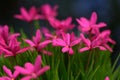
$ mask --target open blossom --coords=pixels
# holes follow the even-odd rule
[[[57,11],[58,7],[56,4],[53,8],[48,4],[45,4],[41,6],[40,9],[41,17],[42,15],[43,19],[49,20],[49,18],[53,18],[57,16],[58,15]]]
[[[56,43],[57,37],[58,39],[61,35],[62,34],[56,31],[55,33],[51,34],[53,33],[49,33],[51,32],[46,28],[42,28],[42,31],[45,37],[45,41],[51,41],[52,45],[54,46],[58,45]]]
[[[16,18],[24,21],[30,22],[34,20],[38,20],[42,18],[41,15],[38,14],[37,10],[33,5],[29,10],[28,12],[24,7],[21,7],[20,10],[21,14],[17,14],[13,16]]]
[[[12,71],[5,66],[3,66],[3,68],[4,72],[8,75],[6,76],[0,77],[0,80],[15,80],[19,74],[19,72],[18,71],[14,71],[13,75],[12,72]]]
[[[106,76],[104,80],[109,80],[111,79],[107,76],[107,78]]]
[[[18,42],[16,37],[14,37],[10,39],[8,44],[7,44],[4,46],[0,46],[0,50],[3,52],[5,57],[13,56],[17,56],[16,55],[24,52],[28,50],[30,48],[28,47],[20,48],[20,42]]]
[[[100,42],[98,40],[98,42],[95,40],[92,41],[87,38],[85,38],[83,34],[80,34],[80,36],[85,45],[85,47],[79,49],[80,52],[82,52],[93,49],[94,48],[100,48],[100,50],[105,50],[107,49],[102,46],[98,44],[95,44]]]
[[[50,40],[53,46],[56,46],[56,43],[55,43],[58,37],[58,35],[56,34],[54,35],[49,33],[45,33],[46,40],[44,41],[49,41]]]
[[[101,22],[97,24],[96,25],[97,19],[97,15],[94,11],[91,16],[90,20],[89,20],[84,17],[79,18],[81,19],[76,19],[80,26],[79,27],[79,28],[82,32],[87,33],[98,34],[99,33],[99,29],[106,26],[106,23],[102,22]]]
[[[84,51],[93,49],[94,48],[99,48],[101,50],[107,50],[107,49],[112,52],[112,48],[107,44],[109,42],[113,44],[115,44],[115,41],[114,41],[109,37],[111,32],[109,31],[111,30],[106,30],[101,33],[95,38],[92,39],[94,40],[90,40],[86,38],[85,38],[83,34],[81,34],[81,38],[83,42],[84,42],[86,46],[85,47],[80,49],[80,52],[84,52]]]
[[[42,37],[41,34],[40,30],[39,29],[36,31],[36,35],[34,36],[33,36],[32,40],[26,39],[25,38],[25,42],[29,44],[32,48],[34,48],[39,52],[46,52],[44,51],[43,51],[43,47],[44,49],[47,45],[47,44],[51,43],[51,40],[49,40],[41,42]],[[49,52],[48,51],[48,53],[49,53]]]
[[[14,37],[17,37],[21,34],[18,33],[10,34],[9,29],[10,28],[6,25],[2,26],[0,26],[0,45],[5,46],[5,44],[8,44],[10,39]]]
[[[67,34],[63,33],[62,36],[62,38],[58,38],[56,41],[56,43],[58,46],[62,46],[63,47],[62,50],[63,53],[67,52],[71,55],[75,53],[74,52],[72,48],[74,46],[78,44],[81,40],[80,38],[76,39],[73,38],[75,38],[71,33],[71,36],[68,32]]]
[[[101,44],[107,49],[112,52],[113,51],[111,47],[107,44],[108,42],[114,44],[116,44],[116,42],[110,38],[111,31],[110,30],[106,30],[104,31],[97,36],[99,37],[95,39],[98,39]]]
[[[14,41],[18,40],[16,38],[21,34],[18,33],[10,34],[9,29],[10,28],[6,25],[2,27],[0,27],[0,50],[5,53],[3,54],[6,56],[13,56],[14,55],[15,57],[16,53],[16,52],[19,53],[19,51],[17,52],[16,50],[20,49],[16,47],[18,46],[15,45],[17,45],[15,41],[14,43]],[[14,45],[16,49],[15,50],[13,49]],[[17,40],[15,40],[15,39],[16,39]]]
[[[42,56],[38,55],[35,61],[34,65],[30,63],[29,62],[25,63],[24,68],[19,66],[15,66],[16,71],[21,72],[19,73],[26,76],[21,79],[22,80],[29,80],[38,78],[39,76],[43,74],[48,70],[51,68],[48,66],[48,65],[43,67],[41,66],[42,62],[41,57]]]
[[[75,26],[76,25],[72,24],[72,17],[68,17],[67,19],[63,20],[60,21],[60,20],[54,18],[50,18],[49,21],[50,25],[55,29],[59,31],[62,31],[60,30],[67,32],[65,31],[72,30]]]

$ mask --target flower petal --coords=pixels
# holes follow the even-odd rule
[[[46,71],[50,69],[50,66],[46,66],[44,67],[37,72],[37,76],[39,76],[46,72]]]
[[[101,49],[99,50],[106,50],[106,48],[102,46],[97,46]]]
[[[31,46],[32,47],[36,45],[31,41],[32,40],[27,39],[25,40],[23,40]]]
[[[113,52],[112,48],[108,45],[106,44],[102,44],[111,52]]]
[[[41,62],[42,64],[41,57],[39,54],[36,59],[34,65],[34,69],[36,73],[41,67]]]
[[[13,76],[11,70],[9,69],[5,66],[3,66],[3,69],[8,76],[12,78]]]
[[[6,49],[0,46],[0,50],[4,52],[4,55],[13,55],[13,53]]]
[[[36,42],[40,41],[42,37],[41,34],[40,30],[38,29],[36,32]]]
[[[20,79],[22,80],[31,80],[32,76],[26,76],[22,78]]]
[[[52,54],[50,51],[42,50],[43,54],[45,54],[51,56]]]
[[[72,17],[68,17],[65,21],[64,19],[65,24],[68,25],[72,22]]]
[[[69,48],[67,47],[63,47],[62,50],[63,53],[68,52]]]
[[[99,22],[96,26],[92,26],[94,27],[103,28],[101,27],[106,27],[108,25],[106,23],[102,22],[100,24]]]
[[[3,35],[2,35],[5,39],[6,40],[7,40],[9,33],[9,28],[6,24],[3,28]]]
[[[15,34],[11,34],[9,38],[9,39],[20,36],[20,33],[13,33]]]
[[[66,46],[66,44],[62,39],[58,38],[57,40],[56,38],[56,44],[60,46]]]
[[[29,14],[32,19],[37,13],[37,11],[35,7],[35,6],[32,6],[29,11]]]
[[[90,26],[89,22],[86,18],[82,17],[79,19],[81,20],[80,23],[81,27],[82,27],[86,28]]]
[[[91,41],[90,40],[85,38],[83,34],[80,34],[80,36],[82,40],[87,46],[88,47],[90,47],[91,43]]]
[[[18,78],[16,77],[20,74],[19,73],[18,71],[14,71],[13,76],[13,78]]]
[[[97,16],[96,12],[93,12],[91,16],[90,21],[91,25],[96,23],[97,21]]]
[[[4,76],[0,78],[0,80],[11,80],[11,78],[7,76]]]
[[[5,40],[0,36],[0,45],[6,48],[8,47],[6,43],[5,44]]]
[[[22,15],[17,14],[13,16],[15,17],[14,18],[22,20],[25,20]]]
[[[69,46],[73,46],[78,44],[79,42],[80,44],[81,38],[77,39],[70,43],[72,44]]]
[[[42,42],[38,45],[41,47],[44,47],[48,44],[52,42],[51,40],[47,40]]]
[[[46,33],[51,35],[49,29],[45,27],[41,27],[41,30],[43,34],[47,34]]]
[[[23,53],[31,48],[29,47],[25,47],[16,52],[16,54]]]
[[[25,69],[26,69],[31,73],[35,72],[34,71],[34,65],[28,62],[26,63],[25,64]]]
[[[48,38],[54,38],[54,36],[52,34],[48,33],[44,33],[45,37]]]
[[[116,42],[110,38],[109,37],[108,41],[113,44],[116,44]]]
[[[19,66],[16,66],[14,67],[16,71],[20,72],[21,74],[26,75],[31,74],[31,72],[27,70],[26,69]]]
[[[67,45],[70,45],[70,34],[68,32],[66,35],[66,41]]]
[[[69,48],[69,54],[72,55],[74,54],[74,52],[72,48]]]
[[[106,78],[105,76],[105,80],[109,80],[111,79],[107,76]]]
[[[29,22],[30,20],[31,22],[31,19],[26,9],[22,7],[20,10],[22,15],[25,19],[26,20]]]
[[[85,47],[80,49],[79,48],[79,52],[81,52],[81,53],[90,49],[91,48]]]

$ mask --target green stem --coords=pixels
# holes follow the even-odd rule
[[[99,62],[99,55],[100,57],[99,52],[97,49],[94,49],[92,55],[93,53],[92,60],[94,60],[94,65],[96,65],[97,67],[97,63]],[[96,51],[97,53],[98,54],[95,53]]]
[[[40,28],[39,21],[35,20],[34,23],[35,29],[39,29]]]
[[[35,33],[35,29],[33,23],[30,23],[29,26],[29,30],[31,30],[27,32],[29,32],[29,36],[31,36]]]
[[[118,61],[120,57],[120,52],[114,63],[112,67],[112,71],[114,71],[115,68]]]
[[[55,71],[54,67],[55,69],[54,62],[54,58],[55,58],[53,54],[52,57],[52,67],[51,65],[52,69],[52,78],[55,79],[54,73],[55,75]]]
[[[17,65],[18,64],[16,56],[14,56],[15,64]]]
[[[89,54],[87,63],[86,68],[86,72],[87,72],[89,64],[90,64],[90,60],[92,55],[92,51],[91,49]]]
[[[70,64],[70,56],[68,54],[68,80],[69,80],[70,68],[71,67]]]

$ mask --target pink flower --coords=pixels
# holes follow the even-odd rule
[[[51,41],[52,45],[55,46],[56,46],[56,42],[57,38],[61,37],[61,33],[58,33],[57,31],[54,33],[53,34],[51,33],[50,32],[47,28],[42,28],[42,31],[45,37],[45,40],[43,41]]]
[[[99,37],[96,38],[100,43],[101,44],[107,49],[112,52],[113,51],[111,47],[107,44],[108,42],[114,44],[116,44],[116,42],[110,38],[111,31],[110,30],[106,30],[104,31],[97,36]]]
[[[11,40],[14,38],[18,37],[20,34],[18,33],[10,34],[9,32],[9,28],[6,24],[5,26],[2,27],[1,25],[0,30],[0,54],[4,53],[6,56],[6,53],[9,53],[9,52],[10,51],[10,53],[11,55],[11,49],[9,48],[11,48],[9,45]],[[8,48],[9,49],[10,49],[10,50],[9,51]]]
[[[101,23],[96,24],[97,20],[97,15],[94,11],[91,16],[90,20],[89,20],[84,17],[80,18],[81,19],[76,19],[80,26],[79,25],[79,29],[83,32],[87,33],[98,34],[99,33],[99,29],[106,26],[107,25],[103,22],[99,22]]]
[[[28,47],[26,47],[21,49],[20,46],[20,42],[17,41],[17,38],[13,37],[14,38],[11,38],[8,44],[5,45],[7,46],[0,46],[0,50],[4,53],[5,57],[13,56],[17,56],[16,55],[24,52],[30,48]]]
[[[106,48],[102,46],[101,46],[100,42],[96,39],[95,39],[92,41],[86,38],[85,38],[83,34],[80,34],[82,40],[85,44],[85,47],[79,49],[80,52],[85,52],[83,51],[91,50],[95,48],[100,48],[100,50],[106,50]]]
[[[58,7],[56,4],[53,8],[48,4],[45,4],[41,6],[40,9],[41,14],[43,18],[44,19],[49,20],[49,18],[53,18],[57,16],[58,15],[57,11]]]
[[[38,52],[42,52],[43,51],[43,47],[44,49],[47,45],[47,44],[51,43],[51,40],[49,40],[41,42],[42,37],[41,34],[40,30],[39,29],[36,31],[36,35],[34,37],[33,35],[32,41],[28,39],[25,39],[24,41],[29,44],[32,48],[35,48]],[[44,50],[44,52],[45,52],[45,51]],[[48,55],[49,55],[49,54],[48,53]]]
[[[35,61],[34,65],[30,63],[29,62],[25,63],[24,68],[19,66],[15,66],[16,71],[20,72],[23,76],[24,75],[26,76],[21,79],[22,80],[27,80],[36,79],[37,78],[51,68],[48,66],[44,66],[42,69],[41,65],[42,61],[41,62],[41,57],[42,56],[38,55]]]
[[[7,47],[7,44],[9,44],[10,39],[14,37],[17,37],[21,34],[18,33],[10,34],[9,29],[10,28],[6,25],[2,26],[0,26],[0,47]],[[0,55],[4,52],[0,50]]]
[[[83,52],[87,50],[90,50],[94,48],[99,48],[101,50],[106,50],[107,49],[112,52],[112,48],[110,48],[110,47],[107,43],[109,42],[113,44],[115,44],[115,40],[114,42],[109,36],[110,36],[110,30],[106,30],[104,31],[97,36],[91,40],[90,40],[86,38],[85,38],[83,34],[80,34],[82,40],[85,44],[86,46],[85,47],[80,49],[80,50],[78,51]]]
[[[10,69],[9,69],[5,66],[3,66],[3,68],[4,72],[8,75],[6,76],[4,76],[0,78],[0,80],[15,80],[19,74],[19,72],[18,71],[14,71],[13,75]]]
[[[49,33],[47,33],[45,34],[46,40],[44,41],[49,41],[50,40],[53,46],[56,46],[56,43],[55,43],[58,37],[58,35],[57,34],[53,35]]]
[[[106,76],[104,80],[109,80],[111,79],[107,76],[107,78]]]
[[[34,20],[38,20],[42,18],[41,15],[40,16],[37,12],[37,10],[33,5],[29,10],[28,12],[24,7],[21,7],[20,10],[21,14],[17,14],[13,16],[16,18],[24,21],[30,22]]]
[[[17,37],[21,34],[18,33],[10,34],[9,29],[10,28],[6,25],[2,26],[0,26],[0,45],[2,46],[6,46],[6,44],[9,44],[9,40],[14,37]]]
[[[58,46],[62,46],[63,47],[62,50],[63,53],[67,52],[71,55],[75,53],[74,52],[72,48],[74,46],[78,44],[81,40],[80,38],[76,39],[73,38],[75,38],[72,34],[70,35],[69,33],[65,34],[63,32],[62,36],[62,40],[61,38],[58,38],[56,41],[56,43]]]
[[[54,18],[50,18],[49,21],[50,25],[54,28],[59,31],[62,31],[60,30],[67,32],[65,31],[72,30],[75,26],[76,25],[72,24],[72,17],[68,17],[67,19],[61,21]]]

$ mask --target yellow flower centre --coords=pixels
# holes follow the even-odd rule
[[[56,37],[58,36],[54,36],[54,39],[58,38]]]
[[[35,79],[37,77],[35,73],[32,73],[32,75]]]
[[[15,80],[13,77],[12,80]]]
[[[69,48],[68,44],[66,47]]]

